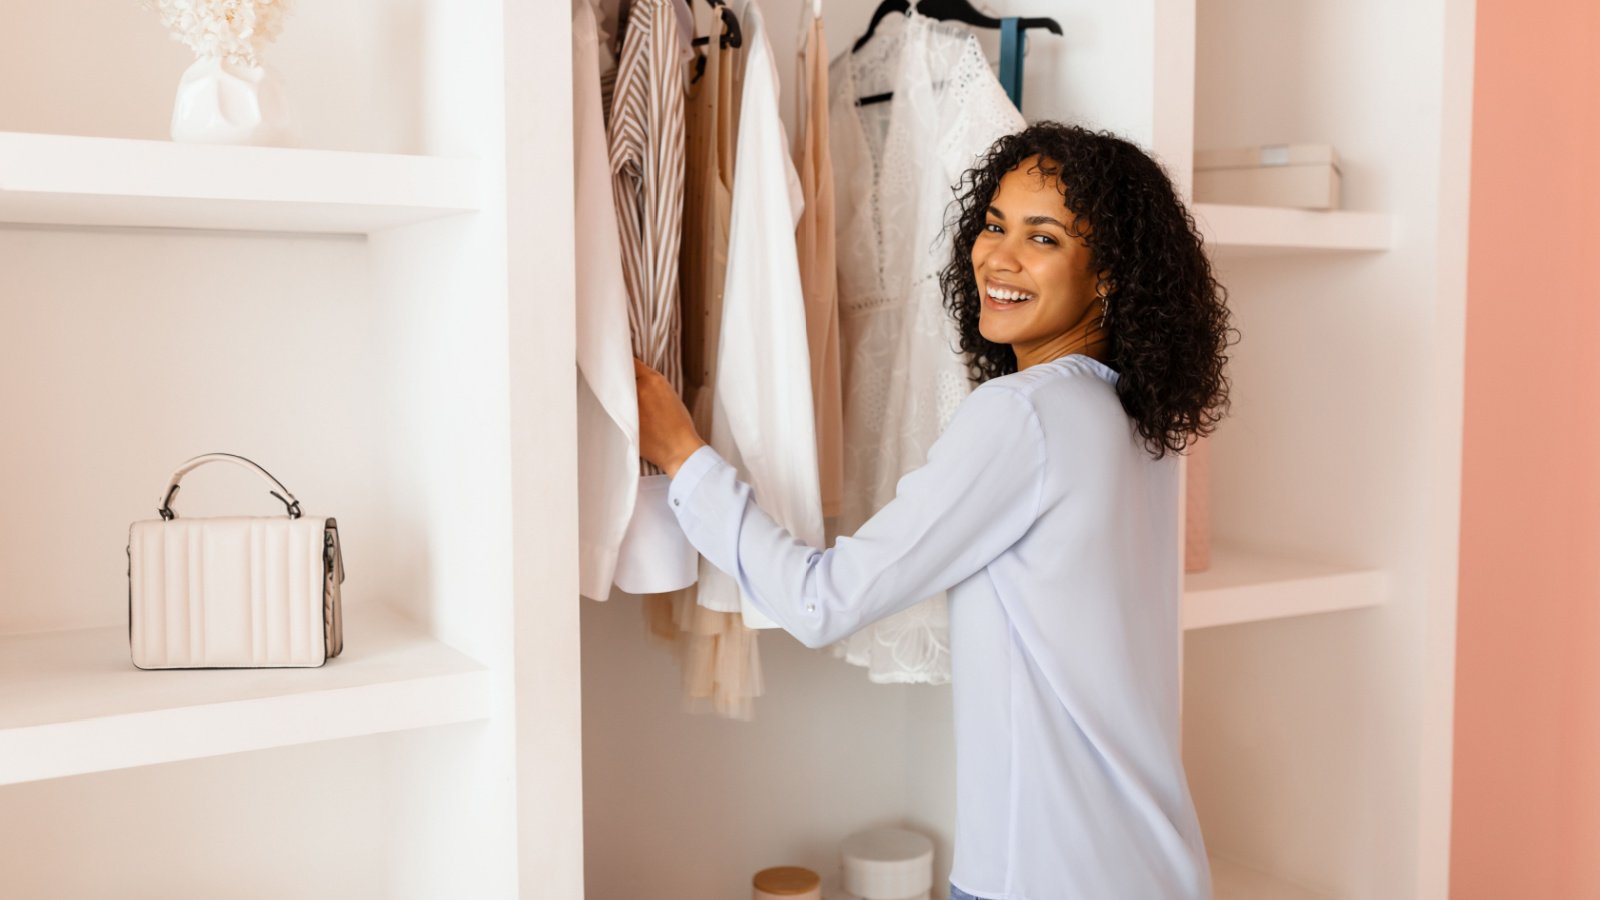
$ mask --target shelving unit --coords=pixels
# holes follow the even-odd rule
[[[213,896],[224,879],[250,897],[304,896],[306,880],[395,897],[735,897],[756,869],[790,862],[828,870],[838,839],[863,826],[899,821],[935,837],[939,875],[949,870],[954,811],[949,689],[869,684],[857,669],[764,634],[767,691],[751,724],[683,714],[669,654],[649,641],[632,597],[581,606],[577,594],[576,440],[573,264],[568,5],[365,1],[301,5],[270,54],[301,117],[310,149],[179,146],[163,140],[174,84],[189,58],[138,5],[67,0],[32,6],[0,33],[0,329],[13,343],[0,360],[0,464],[15,473],[0,550],[0,863],[12,891],[41,896],[70,868],[77,896]],[[1471,32],[1468,0],[1306,2],[1054,0],[1068,38],[1030,37],[1025,114],[1113,129],[1152,151],[1187,185],[1194,147],[1329,140],[1345,159],[1346,212],[1320,213],[1200,204],[1195,208],[1244,335],[1232,362],[1235,411],[1213,440],[1214,566],[1184,580],[1185,756],[1222,900],[1444,900],[1449,812],[1450,726]],[[306,500],[339,516],[350,567],[346,656],[318,671],[135,672],[126,661],[123,533],[148,508],[153,481],[195,452],[257,453]],[[761,0],[789,95],[798,0]],[[824,13],[835,54],[865,29],[874,0],[827,0]],[[145,827],[87,826],[125,808],[166,810],[172,796],[183,802]],[[251,510],[220,481],[188,491],[234,513]],[[1039,15],[1039,0],[990,0],[995,15]]]
[[[0,33],[0,266],[8,275],[0,322],[13,347],[0,364],[0,463],[16,474],[7,500],[28,513],[0,526],[0,842],[7,892],[23,896],[518,896],[535,883],[555,897],[582,897],[575,546],[574,347],[547,337],[573,330],[568,10],[560,5],[366,1],[298,7],[268,54],[302,125],[304,149],[180,145],[164,139],[176,83],[192,57],[139,5],[66,0],[13,15]],[[347,566],[344,654],[317,669],[139,672],[128,662],[124,537],[130,520],[150,517],[153,485],[189,456],[220,449],[262,461],[317,514],[338,515]],[[227,473],[198,470],[186,484],[192,515],[281,514]],[[137,807],[138,825],[100,826]]]
[[[1243,251],[1276,252],[1324,251],[1331,252],[1375,252],[1389,250],[1393,244],[1391,216],[1381,213],[1342,211],[1318,211],[1211,204],[1194,204],[1193,212],[1207,242],[1225,253]]]
[[[0,222],[31,225],[156,227],[301,232],[363,233],[478,209],[478,164],[469,160],[383,154],[236,146],[183,145],[172,142],[42,134],[0,133]]]
[[[1331,143],[1342,155],[1344,211],[1322,212],[1199,204],[1193,209],[1212,250],[1242,340],[1231,352],[1234,408],[1210,444],[1212,531],[1228,540],[1214,546],[1214,570],[1185,579],[1185,763],[1209,847],[1222,859],[1214,875],[1218,896],[1311,897],[1292,884],[1317,885],[1329,898],[1410,897],[1443,900],[1447,893],[1457,512],[1459,508],[1460,398],[1472,33],[1470,3],[1436,0],[1400,8],[1374,0],[1267,5],[1238,0],[1202,0],[1194,5],[1194,66],[1181,76],[1192,103],[1192,145],[1181,150],[1302,142]],[[1308,563],[1301,560],[1362,560],[1360,568]],[[1282,554],[1249,552],[1252,546],[1284,548]],[[1404,42],[1408,53],[1373,51]]]
[[[352,641],[342,654],[318,669],[138,671],[128,660],[126,627],[91,628],[0,637],[0,785],[485,719],[491,715],[489,671],[483,666],[433,639],[421,626],[382,606],[352,607],[345,612]]]
[[[1377,606],[1385,601],[1389,579],[1382,570],[1358,570],[1220,544],[1213,547],[1209,570],[1185,575],[1183,628],[1189,630]]]

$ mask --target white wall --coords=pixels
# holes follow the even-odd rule
[[[0,36],[0,130],[165,140],[178,78],[194,57],[186,47],[168,37],[156,13],[144,11],[136,0],[54,0],[47,4],[8,3]],[[327,149],[422,153],[421,91],[423,62],[418,53],[426,22],[424,0],[343,0],[337,3],[294,3],[280,39],[265,52],[265,61],[277,70],[309,145]]]
[[[753,722],[737,722],[683,711],[677,666],[668,647],[648,634],[638,598],[618,592],[606,603],[584,601],[582,611],[586,896],[599,900],[643,896],[720,898],[743,896],[755,871],[777,865],[804,865],[827,875],[838,868],[837,843],[856,829],[900,823],[908,813],[905,743],[908,687],[869,684],[862,670],[805,648],[783,632],[764,632],[759,639],[767,693],[757,700]]]
[[[0,604],[0,631],[21,631],[126,623],[127,609],[126,541],[130,521],[153,518],[172,469],[193,455],[214,451],[240,453],[260,463],[300,497],[308,515],[337,515],[346,540],[351,602],[402,599],[412,588],[422,528],[385,475],[394,458],[379,392],[383,371],[373,329],[378,300],[369,289],[364,243],[356,239],[5,228],[0,229],[0,269],[6,272],[8,302],[0,303],[0,332],[12,336],[0,361],[0,401],[9,425],[0,434],[12,503],[33,523],[0,545],[0,562],[9,595]],[[187,476],[174,504],[183,515],[280,514],[284,510],[255,475],[233,466],[211,465]]]

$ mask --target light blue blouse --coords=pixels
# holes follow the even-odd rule
[[[895,497],[855,533],[823,551],[795,540],[756,505],[734,469],[707,446],[696,451],[675,474],[668,492],[673,511],[692,543],[714,565],[735,577],[753,604],[809,647],[826,647],[865,625],[948,589],[957,776],[957,820],[952,883],[973,895],[999,900],[1185,900],[1210,897],[1208,863],[1179,753],[1180,583],[1175,456],[1157,461],[1146,451],[1114,391],[1119,374],[1090,357],[1074,354],[984,383],[965,400],[921,467],[900,478]]]

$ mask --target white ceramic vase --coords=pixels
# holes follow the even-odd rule
[[[277,77],[265,66],[230,62],[214,57],[201,57],[185,71],[178,86],[171,126],[172,139],[179,142],[276,146],[296,146],[299,142],[298,130],[285,94]]]

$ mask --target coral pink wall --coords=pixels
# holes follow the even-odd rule
[[[1600,363],[1600,3],[1595,0],[1478,0],[1468,282],[1465,413],[1451,891],[1454,900],[1593,900],[1600,897]]]

